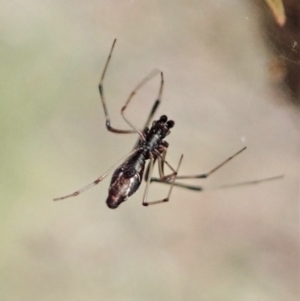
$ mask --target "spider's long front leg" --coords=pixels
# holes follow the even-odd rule
[[[113,42],[111,49],[101,76],[100,82],[98,86],[101,100],[105,116],[106,120],[106,127],[108,131],[115,133],[121,134],[125,134],[136,133],[136,130],[125,130],[117,129],[111,126],[110,121],[109,114],[107,108],[104,92],[103,84],[106,73],[109,63],[111,59],[112,53],[116,42],[116,38]]]
[[[143,132],[138,129],[125,117],[124,113],[134,95],[136,95],[137,91],[142,88],[145,84],[159,73],[160,73],[161,77],[161,80],[160,87],[157,99],[152,108],[149,115],[145,125],[144,129],[148,126],[161,100],[161,97],[163,89],[164,81],[163,74],[161,71],[157,70],[153,70],[150,74],[143,79],[130,94],[125,104],[122,108],[121,110],[121,114],[122,116],[129,126],[133,128],[139,135],[141,140],[145,141],[145,138]]]
[[[163,73],[158,70],[154,70],[137,85],[135,89],[131,92],[129,97],[126,102],[121,111],[122,116],[127,123],[133,130],[127,130],[117,129],[111,126],[110,119],[106,103],[103,84],[104,80],[111,58],[116,42],[116,38],[113,42],[111,49],[101,76],[100,82],[98,86],[101,100],[106,120],[106,127],[108,131],[115,133],[121,134],[125,134],[138,133],[140,137],[140,139],[145,140],[143,132],[135,127],[132,123],[128,121],[124,115],[124,112],[132,98],[141,87],[143,86],[151,79],[159,73],[161,74],[161,82],[158,95],[156,100],[152,108],[145,124],[144,129],[149,125],[160,103],[163,89],[163,84],[164,82],[163,77]],[[134,145],[137,146],[138,142]]]

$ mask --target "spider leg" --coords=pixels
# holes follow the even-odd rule
[[[54,199],[54,201],[62,200],[67,198],[74,197],[93,187],[98,184],[107,176],[109,172],[113,169],[122,161],[123,161],[138,151],[140,149],[136,149],[132,151],[124,157],[118,161],[112,166],[102,175],[96,179],[91,183],[76,191],[70,194],[60,197]]]
[[[201,187],[203,186],[185,184],[176,182],[172,184],[171,179],[172,181],[172,175],[170,176],[165,176],[158,178],[151,178],[150,182],[157,182],[178,187],[196,191],[201,191],[205,190]],[[181,175],[176,176],[176,180],[179,179],[196,179],[201,178],[205,179],[206,178],[213,173],[223,166],[236,156],[246,149],[246,147],[244,147],[233,155],[225,160],[210,171],[206,173],[197,175],[189,175],[179,176]],[[227,188],[239,186],[251,185],[260,183],[273,180],[279,179],[283,177],[283,175],[278,175],[280,176],[271,177],[258,180],[255,180],[237,183],[224,185],[214,188],[216,189],[223,188]],[[163,168],[163,164],[162,167],[160,168]],[[162,164],[164,163],[163,161]]]
[[[157,159],[158,161],[158,169],[160,178],[163,178],[164,176],[163,164],[162,164],[161,160],[165,160],[166,152],[167,152],[167,148],[165,148],[161,157],[157,156],[154,157],[153,167],[155,164]],[[145,173],[144,179],[147,183],[149,177],[150,161],[148,165]],[[151,183],[151,180],[150,181]]]
[[[255,180],[248,181],[230,184],[227,184],[207,189],[202,188],[202,186],[194,185],[190,185],[182,183],[174,182],[174,186],[178,187],[195,191],[211,190],[228,188],[232,188],[240,186],[252,185],[259,184],[264,182],[276,180],[281,179],[285,176],[283,175],[279,175],[277,176]],[[168,181],[162,180],[157,178],[153,178],[152,177],[151,182],[157,182],[169,185],[171,185],[172,184]]]
[[[235,157],[241,153],[245,150],[246,150],[246,147],[243,148],[228,158],[218,165],[208,172],[203,174],[195,175],[178,176],[177,179],[189,179],[202,178],[206,178],[208,177],[216,171],[226,164]]]
[[[121,114],[127,124],[132,128],[139,134],[141,140],[145,141],[145,136],[142,131],[138,129],[125,117],[124,113],[130,102],[140,88],[142,88],[145,84],[159,73],[160,73],[161,77],[161,82],[158,97],[151,110],[145,125],[144,129],[148,126],[160,102],[164,83],[163,74],[161,71],[155,69],[142,80],[135,88],[130,94],[125,104],[122,108],[121,110]]]
[[[170,198],[178,172],[179,169],[183,158],[183,155],[180,157],[178,165],[176,169],[169,177],[171,177],[173,178],[172,182],[168,182],[169,185],[170,183],[170,188],[167,197],[161,200],[154,201],[148,202],[147,201],[148,190],[151,178],[150,178],[152,174],[153,170],[153,164],[154,158],[153,160],[153,155],[151,154],[150,162],[149,175],[144,195],[143,202],[142,204],[145,206],[158,204],[168,202]]]
[[[246,147],[243,148],[228,158],[218,165],[208,172],[203,174],[193,175],[179,175],[175,178],[178,179],[193,179],[202,178],[206,178],[219,169],[235,157],[246,149]],[[154,178],[152,178],[151,181],[160,182],[162,182],[162,179]],[[169,180],[167,176],[165,176],[163,180],[165,180],[168,182]],[[166,161],[164,162],[168,164]],[[175,186],[177,186],[176,184]]]
[[[163,87],[163,73],[158,70],[154,70],[139,83],[134,90],[130,93],[129,97],[126,102],[121,111],[122,116],[127,123],[133,130],[125,130],[117,129],[111,126],[110,119],[106,103],[103,84],[104,80],[111,58],[116,42],[116,38],[113,42],[110,52],[104,67],[98,87],[103,108],[106,120],[106,127],[108,131],[115,133],[121,134],[125,134],[138,133],[140,137],[135,146],[137,146],[140,139],[145,140],[144,135],[142,131],[138,129],[131,123],[128,120],[124,115],[124,112],[132,98],[141,87],[143,86],[151,79],[159,73],[161,74],[161,82],[159,91],[157,99],[154,104],[145,124],[144,129],[148,126],[150,122],[160,103]]]
[[[151,121],[159,105],[160,105],[162,94],[164,82],[163,74],[161,71],[161,80],[159,92],[156,101],[154,103],[152,108],[143,128],[143,130],[144,132],[146,128],[148,128]],[[136,143],[134,147],[135,149],[138,146],[140,139],[141,138],[139,138]]]
[[[107,130],[114,133],[123,134],[136,133],[136,130],[125,130],[117,129],[111,126],[110,121],[109,113],[108,112],[105,98],[103,84],[106,73],[109,63],[111,59],[112,53],[116,42],[116,38],[113,42],[110,52],[104,67],[98,87],[103,108],[106,120],[106,126]]]
[[[154,153],[158,156],[159,162],[159,167],[160,179],[172,179],[172,178],[175,172],[176,173],[175,169],[171,166],[165,158],[166,156],[167,148],[165,148],[163,152],[163,154],[161,154],[157,151],[154,151]],[[165,164],[172,170],[172,174],[168,175],[164,175],[164,164]]]
[[[149,126],[150,123],[161,101],[164,84],[164,81],[163,72],[160,72],[161,76],[161,79],[159,91],[155,102],[152,108],[145,124],[143,128],[144,129]]]

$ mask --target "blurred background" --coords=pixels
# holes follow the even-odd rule
[[[275,30],[279,26],[270,8],[262,2],[205,0],[197,1],[149,1],[139,0],[117,1],[0,0],[1,85],[0,120],[0,204],[0,300],[48,300],[175,300],[246,300],[299,300],[299,107],[297,103],[297,85],[292,97],[285,82],[283,64],[272,63],[278,48],[271,38],[277,34],[263,25],[266,15]],[[143,184],[138,192],[116,210],[110,210],[105,204],[110,177],[94,188],[75,198],[59,202],[52,199],[72,192],[93,181],[129,151],[137,139],[136,135],[117,135],[107,131],[97,86],[114,37],[118,39],[104,85],[112,126],[128,129],[120,115],[120,110],[130,92],[138,82],[154,68],[163,69],[165,77],[163,100],[157,115],[166,114],[177,123],[167,139],[169,143],[168,161],[175,166],[183,152],[182,174],[205,173],[244,146],[248,149],[206,180],[186,181],[208,189],[200,193],[174,188],[170,203],[149,207],[142,207]],[[128,109],[127,116],[138,128],[143,125],[158,92],[159,78],[155,78],[138,94]],[[280,175],[284,174],[284,179],[229,189],[212,189],[218,186]],[[286,47],[296,56],[292,58],[280,54],[280,62],[290,62],[299,73],[299,45],[295,36]],[[153,183],[150,188],[150,201],[166,197],[168,187]]]

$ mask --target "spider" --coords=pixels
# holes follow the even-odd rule
[[[103,84],[106,72],[116,43],[115,39],[104,67],[98,88],[106,120],[106,127],[108,131],[119,134],[130,134],[134,133],[139,135],[138,139],[132,151],[123,159],[123,163],[116,168],[120,162],[116,163],[107,171],[91,183],[72,193],[61,197],[55,198],[54,201],[61,200],[76,196],[100,183],[115,167],[116,169],[113,173],[110,184],[106,202],[108,207],[112,209],[116,208],[136,192],[140,186],[144,177],[146,185],[144,192],[142,204],[145,206],[168,202],[170,198],[173,187],[176,186],[193,190],[203,190],[198,186],[187,185],[174,182],[178,179],[197,178],[206,178],[246,149],[246,146],[240,150],[207,173],[190,176],[179,176],[178,172],[183,158],[182,154],[175,169],[166,159],[167,150],[169,146],[168,142],[164,140],[176,123],[165,115],[161,115],[159,119],[152,121],[154,115],[161,101],[164,83],[164,78],[163,73],[159,70],[154,70],[140,82],[130,94],[121,110],[121,114],[126,123],[130,126],[130,130],[117,129],[111,126],[110,118],[108,112],[104,92]],[[125,112],[132,99],[143,86],[156,75],[160,75],[160,85],[157,98],[154,103],[142,130],[135,127],[125,116]],[[151,181],[161,182],[170,185],[170,187],[166,198],[154,201],[148,201],[148,194],[149,186]],[[154,165],[158,161],[159,178],[151,178]],[[171,169],[171,174],[165,175],[164,170],[165,164]],[[149,162],[144,176],[145,166],[148,160]]]

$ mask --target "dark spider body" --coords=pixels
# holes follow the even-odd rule
[[[151,128],[146,127],[143,132],[144,138],[139,140],[136,150],[126,161],[115,170],[112,177],[109,189],[109,195],[106,201],[108,207],[114,209],[118,207],[121,203],[125,201],[138,190],[143,178],[146,161],[150,159],[156,160],[159,155],[162,156],[168,146],[167,142],[163,140],[170,132],[170,128],[174,127],[174,121],[166,119],[168,116],[162,115],[159,120],[155,121],[154,120]]]

